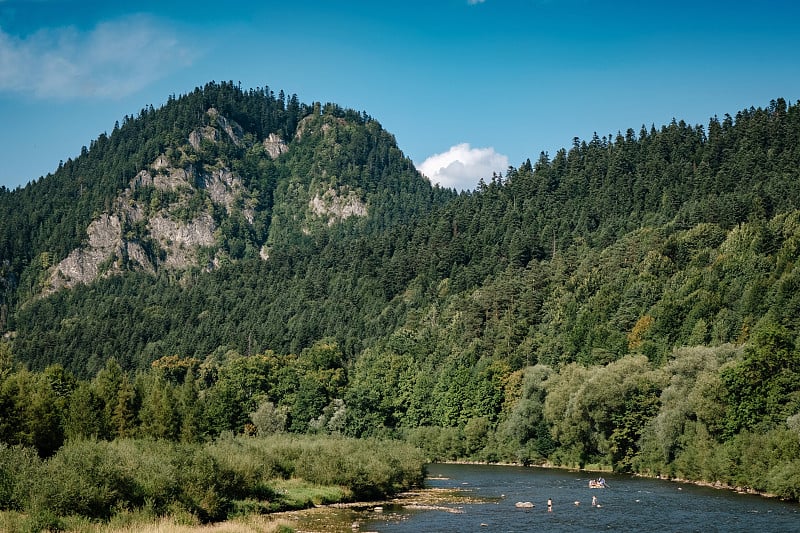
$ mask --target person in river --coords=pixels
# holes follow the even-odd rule
[[[592,505],[594,508],[597,504],[597,497],[593,495],[592,498]]]
[[[552,499],[550,498],[548,498],[547,504],[548,508],[548,512],[552,512]]]

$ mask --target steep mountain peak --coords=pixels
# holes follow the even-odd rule
[[[325,242],[377,234],[390,226],[404,224],[452,198],[449,191],[434,189],[415,169],[396,144],[396,139],[367,114],[329,104],[304,105],[294,96],[276,95],[267,88],[244,92],[231,83],[211,83],[179,98],[171,97],[162,108],[147,108],[116,125],[111,135],[103,134],[76,158],[64,162],[55,173],[21,191],[0,198],[0,218],[8,223],[0,227],[0,254],[3,284],[9,288],[0,295],[0,307],[12,301],[19,308],[32,298],[134,271],[155,274],[169,270],[211,271],[247,259],[268,261],[273,250],[278,258]],[[46,207],[36,207],[41,198],[47,198]],[[17,290],[25,281],[26,293]],[[15,203],[31,207],[22,211]]]
[[[374,210],[387,209],[386,200],[389,191],[418,186],[423,181],[397,148],[393,137],[367,116],[345,111],[329,103],[323,110],[317,103],[313,112],[299,120],[289,143],[282,137],[283,129],[258,136],[210,105],[182,142],[173,142],[134,175],[102,212],[90,219],[82,242],[61,261],[49,267],[41,291],[46,294],[128,271],[155,273],[162,269],[180,270],[190,268],[213,270],[223,264],[246,256],[268,260],[272,249],[334,228],[346,222],[358,224],[362,229]],[[388,165],[395,166],[390,174],[380,169]],[[399,214],[408,207],[392,207]],[[238,114],[238,119],[248,121],[247,115]]]

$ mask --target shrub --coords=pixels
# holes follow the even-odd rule
[[[394,442],[390,445],[385,441],[336,438],[310,439],[306,442],[296,468],[296,475],[306,481],[326,485],[339,485],[350,489],[356,499],[371,499],[383,497],[421,483],[424,477],[424,460],[421,452],[406,444]]]
[[[29,517],[28,522],[39,529],[56,530],[76,520],[111,520],[116,517],[182,516],[190,522],[209,522],[223,520],[234,514],[272,511],[291,506],[327,503],[354,498],[377,498],[423,483],[425,462],[420,451],[406,444],[340,438],[276,435],[269,438],[226,438],[210,444],[180,444],[162,440],[70,441],[44,463],[30,450],[0,446],[0,497],[5,508],[24,508]],[[276,484],[294,483],[292,495],[277,492]]]
[[[39,477],[38,471],[41,467],[41,462],[34,449],[17,446],[12,447],[0,442],[0,510],[21,510],[27,506],[29,497],[29,484],[31,480]]]
[[[767,490],[781,498],[788,499],[794,501],[800,501],[800,459],[795,459],[781,463],[772,468],[767,477]]]
[[[217,521],[225,518],[231,507],[231,500],[230,495],[235,492],[235,477],[231,471],[221,468],[219,464],[208,451],[193,445],[180,445],[176,451],[175,460],[178,475],[177,479],[180,489],[178,499],[190,511],[196,514],[204,522]]]
[[[134,501],[136,493],[134,481],[125,472],[116,449],[108,442],[86,440],[68,443],[46,462],[34,483],[34,491],[30,504],[33,512],[45,515],[50,512],[57,516],[76,514],[92,518],[109,518],[116,509],[130,506]]]

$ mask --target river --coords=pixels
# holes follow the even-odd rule
[[[436,505],[385,505],[367,508],[352,516],[351,528],[362,533],[374,531],[382,533],[439,532],[574,532],[578,531],[703,532],[751,532],[763,533],[800,531],[800,505],[763,497],[681,483],[619,475],[604,475],[609,488],[591,490],[588,485],[590,474],[564,470],[507,466],[434,464],[429,466],[427,486],[448,496]],[[518,508],[516,502],[532,502],[533,508]],[[553,499],[552,511],[548,511],[547,499]],[[597,505],[592,505],[592,496],[597,497]]]

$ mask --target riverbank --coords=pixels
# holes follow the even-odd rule
[[[660,476],[639,476],[654,479],[658,479],[678,483],[682,483],[721,490],[727,490],[741,494],[755,495],[767,498],[778,499],[782,501],[792,501],[784,498],[781,498],[775,494],[756,490],[752,488],[731,485],[717,481],[713,482],[705,481],[697,481],[680,478],[667,478]]]
[[[793,500],[782,498],[777,494],[756,490],[751,487],[737,486],[724,483],[720,481],[708,481],[666,477],[658,475],[652,476],[639,473],[627,474],[628,475],[649,479],[655,479],[677,483],[681,483],[720,490],[728,490],[740,494],[757,495],[765,498],[778,499],[782,501],[793,502]],[[601,465],[590,465],[589,467],[579,468],[547,463],[537,464],[525,464],[509,462],[494,462],[457,460],[455,461],[442,461],[437,463],[460,465],[487,465],[553,469],[592,474],[601,473],[612,474],[614,470],[610,467],[605,467]]]
[[[370,502],[335,503],[302,510],[276,513],[274,517],[288,523],[293,529],[307,533],[349,533],[360,530],[364,523],[377,520],[399,520],[401,515],[409,511],[432,511],[453,514],[462,514],[464,505],[479,503],[485,501],[464,490],[436,488],[421,488],[397,494],[391,498]]]
[[[282,434],[268,437],[231,437],[204,443],[181,443],[136,439],[70,441],[49,458],[41,459],[30,449],[0,445],[0,474],[4,477],[0,493],[0,531],[17,531],[141,531],[145,527],[158,527],[157,531],[175,531],[174,526],[214,524],[281,511],[307,508],[329,503],[380,499],[423,484],[425,460],[419,450],[404,443],[326,436],[302,436]],[[260,524],[255,531],[266,530]]]
[[[421,488],[400,493],[393,497],[374,501],[324,504],[302,509],[236,517],[219,523],[205,525],[180,523],[180,517],[169,517],[143,522],[134,520],[128,524],[113,523],[107,524],[86,524],[81,533],[287,533],[298,531],[305,533],[351,533],[360,529],[365,522],[378,519],[391,519],[403,511],[434,511],[455,514],[463,513],[463,505],[482,501],[464,490],[435,488]],[[13,530],[4,527],[0,518],[0,530]]]
[[[519,498],[498,490],[497,499],[476,496],[475,485],[451,479],[447,471],[439,472],[436,466],[462,466],[521,467],[525,465],[510,463],[491,463],[471,461],[452,461],[429,464],[426,487],[402,492],[393,497],[365,502],[344,502],[314,505],[310,508],[239,517],[217,524],[202,526],[177,525],[166,521],[132,527],[93,529],[92,533],[202,533],[287,533],[300,530],[305,533],[351,533],[355,531],[370,531],[370,524],[402,521],[415,511],[429,511],[435,514],[461,515],[472,504],[509,502],[509,506]],[[630,477],[679,483],[759,496],[770,496],[718,483],[694,482],[690,480],[652,476],[630,475]],[[560,470],[592,477],[597,471],[591,470],[540,465],[527,465],[534,470]],[[580,492],[586,487],[582,484],[569,490]],[[675,493],[675,489],[666,489],[666,493]],[[531,493],[525,493],[524,497],[531,499]],[[537,505],[535,510],[544,509],[541,505]],[[624,477],[619,483],[628,483]],[[451,485],[447,489],[441,485]]]

